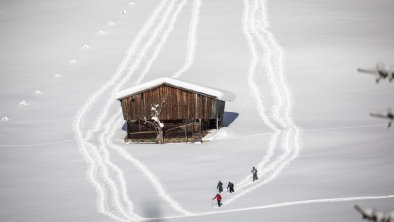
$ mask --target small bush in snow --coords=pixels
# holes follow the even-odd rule
[[[163,106],[165,102],[164,100],[163,103],[161,105],[157,104],[152,104],[151,107],[151,119],[149,120],[145,117],[144,116],[144,121],[146,124],[150,124],[155,128],[158,133],[156,138],[156,142],[160,144],[164,143],[164,138],[163,133],[164,123],[160,121],[160,119],[159,117],[163,109]]]

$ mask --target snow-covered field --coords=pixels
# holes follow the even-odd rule
[[[373,77],[355,72],[358,67],[373,67],[377,61],[394,64],[394,2],[389,0],[334,0],[330,1],[286,0],[265,1],[253,0],[234,1],[216,0],[179,0],[91,1],[42,0],[38,1],[0,1],[0,99],[0,221],[140,221],[155,218],[160,221],[361,221],[360,216],[353,208],[354,203],[386,212],[394,210],[394,131],[386,128],[387,122],[368,117],[369,110],[383,110],[393,105],[393,84],[384,81],[377,85]],[[234,102],[226,103],[226,118],[230,125],[216,132],[212,141],[202,144],[128,145],[121,142],[124,135],[119,102],[113,98],[118,91],[158,77],[171,77],[233,92],[237,97]],[[223,208],[212,206],[218,180],[235,183],[235,194],[224,193]],[[259,181],[252,183],[250,172],[253,165],[259,169]]]

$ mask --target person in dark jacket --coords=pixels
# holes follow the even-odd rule
[[[217,187],[219,193],[221,193],[223,190],[223,183],[220,181],[219,180]]]
[[[218,192],[215,197],[214,196],[213,200],[216,199],[217,201],[218,207],[221,207],[222,203],[221,202],[222,198],[220,194]]]
[[[258,180],[257,173],[258,172],[256,168],[254,167],[253,166],[251,173],[252,171],[253,177],[253,182],[256,180]]]
[[[228,189],[230,193],[234,192],[234,184],[230,182],[229,181],[227,188]]]

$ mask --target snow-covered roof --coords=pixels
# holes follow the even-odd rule
[[[184,90],[197,92],[211,96],[212,96],[219,100],[226,101],[232,101],[237,97],[233,93],[226,91],[204,86],[167,77],[163,77],[157,79],[140,84],[120,91],[115,95],[118,100],[122,99],[129,96],[134,95],[139,93],[159,86],[165,84],[184,89]]]

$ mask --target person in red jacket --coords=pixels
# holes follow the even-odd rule
[[[216,199],[217,199],[218,208],[219,206],[220,208],[222,204],[221,203],[222,198],[220,194],[218,192],[215,197],[214,196],[213,200]]]

